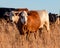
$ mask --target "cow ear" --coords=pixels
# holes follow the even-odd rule
[[[20,13],[19,11],[18,16],[21,17],[21,12]]]
[[[21,16],[21,12],[20,12],[18,16]]]
[[[19,14],[20,17],[23,11],[20,11]]]

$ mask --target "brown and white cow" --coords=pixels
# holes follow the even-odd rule
[[[37,31],[39,28],[43,28],[44,24],[46,27],[48,32],[49,30],[49,19],[48,12],[45,10],[37,10],[39,11],[35,10],[37,11],[29,11],[28,13],[24,11],[21,13],[21,23],[24,24],[22,25],[26,27],[28,31],[33,32]]]
[[[44,25],[46,26],[48,32],[50,29],[49,29],[49,16],[48,16],[48,12],[46,10],[36,10],[36,11],[31,10],[31,11],[26,12],[26,11],[22,11],[22,12],[20,12],[20,14],[18,16],[14,16],[12,18],[13,21],[15,21],[18,26],[18,28],[19,28],[20,32],[24,32],[24,33],[29,31],[29,32],[34,32],[37,31],[39,28],[43,28]],[[18,21],[16,22],[16,20],[15,19],[17,18]],[[15,18],[16,17],[16,18]],[[17,17],[18,17],[18,18]],[[14,19],[13,18],[14,18]]]
[[[20,13],[21,18],[20,22],[21,20],[22,26],[22,31],[25,32],[36,32],[39,28],[41,23],[39,15],[36,11],[29,11],[28,13],[24,11]]]

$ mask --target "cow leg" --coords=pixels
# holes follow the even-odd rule
[[[45,25],[46,25],[46,26],[48,33],[50,29],[49,28],[49,21],[47,21]]]

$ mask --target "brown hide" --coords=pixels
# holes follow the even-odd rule
[[[40,26],[40,18],[37,12],[35,11],[29,11],[28,14],[28,18],[27,16],[28,20],[27,25],[25,25],[21,26],[24,33],[25,32],[29,32],[27,31],[32,32],[34,32],[38,30]]]

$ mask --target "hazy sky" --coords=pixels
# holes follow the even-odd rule
[[[7,7],[20,8],[27,8],[31,10],[34,10],[32,9],[36,10],[35,9],[40,10],[46,9],[48,12],[57,13],[59,13],[60,7],[60,0],[0,0],[0,7]]]

